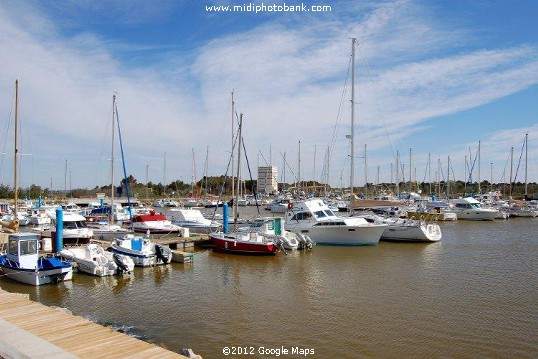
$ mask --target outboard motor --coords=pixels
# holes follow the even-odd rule
[[[155,244],[155,253],[158,259],[159,259],[165,264],[167,264],[169,261],[170,256],[171,258],[171,252],[170,248],[157,244]]]
[[[129,273],[128,267],[121,256],[116,253],[113,254],[113,259],[116,264],[117,265],[119,270],[125,272]]]

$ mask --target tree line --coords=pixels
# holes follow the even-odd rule
[[[115,189],[115,196],[126,196],[126,183],[129,183],[130,196],[138,198],[149,199],[168,197],[203,197],[209,194],[231,196],[232,190],[232,178],[223,176],[205,177],[193,184],[177,180],[165,185],[161,183],[140,183],[131,175],[126,179],[122,179]],[[477,194],[479,186],[477,182],[471,183],[458,180],[448,184],[443,181],[436,183],[423,182],[419,183],[412,183],[410,188],[408,182],[401,182],[398,186],[401,192],[407,191],[420,192],[424,195],[430,195],[430,189],[433,194],[440,194],[444,199],[448,189],[450,197],[456,197],[464,195]],[[79,188],[66,191],[58,190],[53,190],[33,184],[28,187],[19,189],[19,198],[37,199],[40,195],[44,198],[75,198],[94,197],[99,193],[104,193],[109,197],[112,185],[98,186],[91,189],[83,189]],[[336,193],[347,193],[350,189],[333,187],[314,181],[304,181],[300,183],[278,183],[278,191],[289,190],[293,192],[299,188],[307,195],[324,195],[326,191]],[[482,193],[494,190],[502,191],[503,196],[508,197],[511,190],[512,198],[523,199],[525,191],[525,184],[521,182],[516,182],[511,185],[507,183],[490,183],[486,179],[480,183],[480,189]],[[379,184],[369,183],[365,186],[358,186],[353,189],[356,194],[371,197],[380,192],[390,190],[394,193],[396,185],[392,183],[385,183]],[[257,184],[257,180],[246,180],[241,183],[243,194],[255,194]],[[0,188],[0,198],[9,199],[14,198],[14,192],[12,187],[2,184]],[[538,191],[538,185],[535,181],[527,185],[529,197],[536,198]]]

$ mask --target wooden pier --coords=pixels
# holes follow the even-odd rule
[[[0,289],[0,322],[7,322],[6,326],[0,326],[0,357],[47,357],[51,354],[58,358],[148,358],[201,358],[196,355],[187,357],[152,344],[126,335],[71,314],[59,308],[52,308],[30,300],[27,295],[6,292]]]

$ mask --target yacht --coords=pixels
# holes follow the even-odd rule
[[[475,199],[471,197],[467,197],[463,198],[457,199],[450,201],[453,206],[453,210],[457,215],[458,220],[485,220],[492,221],[499,216],[498,210],[489,208],[482,207],[481,203]]]
[[[387,226],[386,224],[370,223],[364,218],[358,217],[340,217],[335,215],[325,202],[320,199],[312,199],[302,201],[292,204],[285,214],[285,225],[288,230],[308,236],[317,244],[336,245],[376,245]]]

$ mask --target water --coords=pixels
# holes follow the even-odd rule
[[[250,355],[228,355],[234,357],[274,358],[283,349],[290,351],[282,357],[305,357],[291,352],[293,348],[313,350],[315,358],[402,357],[428,357],[489,358],[538,357],[538,291],[536,255],[538,251],[538,218],[486,222],[468,222],[442,223],[443,238],[441,242],[428,244],[384,243],[370,247],[342,247],[316,246],[312,251],[271,257],[254,257],[217,253],[210,250],[197,250],[193,264],[173,264],[165,267],[139,268],[129,277],[100,278],[77,274],[71,282],[36,288],[2,280],[0,286],[4,290],[29,293],[31,298],[47,305],[64,307],[76,314],[175,351],[189,347],[205,358],[222,358],[224,347],[241,347],[235,351]]]

